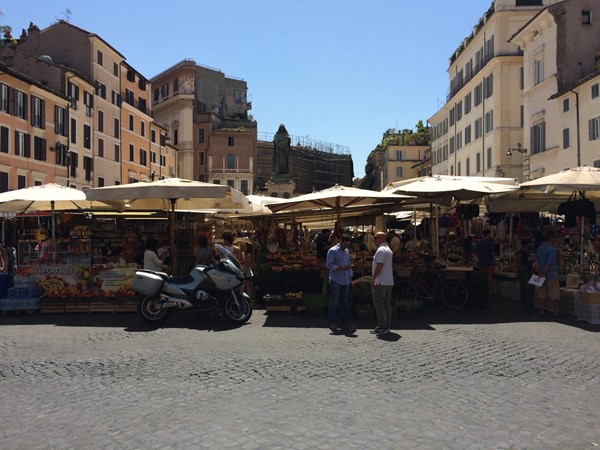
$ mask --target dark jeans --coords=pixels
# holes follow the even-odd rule
[[[342,285],[332,281],[329,284],[329,297],[330,297],[328,314],[330,322],[336,322],[338,306],[342,326],[348,323],[348,305],[349,285]]]

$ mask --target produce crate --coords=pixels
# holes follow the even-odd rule
[[[65,302],[65,313],[78,313],[82,312],[89,313],[90,311],[90,301],[86,299],[67,299]]]
[[[89,312],[114,312],[114,302],[106,299],[92,299],[89,304]]]
[[[580,291],[579,296],[580,294],[580,299],[583,303],[590,304],[600,304],[600,293],[596,292],[590,292]]]
[[[113,304],[113,312],[137,312],[137,299],[116,299]]]
[[[66,303],[65,299],[55,299],[45,298],[41,300],[41,313],[65,313],[65,307]]]
[[[578,320],[582,320],[592,324],[600,324],[600,304],[592,304],[584,303],[578,300],[578,304],[576,308]]]

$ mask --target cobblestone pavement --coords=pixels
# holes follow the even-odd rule
[[[600,404],[600,328],[569,318],[539,320],[518,307],[500,310],[495,307],[484,311],[433,310],[421,320],[395,322],[395,331],[383,341],[368,333],[374,321],[361,318],[354,336],[334,335],[326,328],[325,318],[265,314],[257,310],[248,325],[233,330],[218,322],[198,321],[194,315],[178,315],[160,329],[146,329],[135,314],[22,315],[0,317],[0,394],[2,413],[0,424],[0,449],[92,448],[125,449],[200,448],[273,449],[592,449],[600,445],[600,429],[597,412]]]

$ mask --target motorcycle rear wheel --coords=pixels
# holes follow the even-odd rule
[[[252,314],[252,309],[250,299],[246,294],[239,295],[239,306],[237,305],[233,296],[230,296],[223,304],[222,310],[223,314],[228,321],[236,325],[242,325],[248,321]]]
[[[170,311],[167,309],[160,308],[160,301],[161,301],[159,296],[146,296],[140,301],[139,311],[141,315],[143,320],[149,323],[155,324],[164,322],[168,316]]]

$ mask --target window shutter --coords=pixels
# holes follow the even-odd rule
[[[30,136],[29,134],[25,134],[25,157],[30,158],[31,156],[31,141]]]
[[[41,100],[41,128],[44,129],[45,129],[45,100]]]
[[[589,141],[594,140],[594,119],[590,119],[588,122],[589,126]]]
[[[23,104],[23,119],[27,120],[28,116],[28,98],[27,94],[23,94],[24,99]]]
[[[542,122],[540,126],[541,139],[540,140],[540,151],[545,151],[545,122]]]
[[[9,145],[9,129],[6,127],[1,127],[0,130],[0,151],[6,153],[8,153]]]

